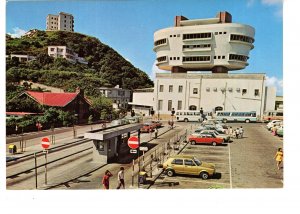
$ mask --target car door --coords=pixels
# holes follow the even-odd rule
[[[192,159],[184,159],[184,173],[190,175],[198,175],[198,169],[196,165]]]
[[[175,173],[182,174],[186,173],[184,171],[184,164],[183,159],[176,158],[178,159],[174,159],[171,164],[173,169],[174,169]]]

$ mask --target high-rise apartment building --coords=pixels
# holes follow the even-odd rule
[[[65,12],[61,12],[57,15],[55,15],[49,14],[46,19],[46,30],[49,31],[67,31],[74,32],[74,18],[72,14],[64,13]]]
[[[185,73],[188,71],[211,71],[214,73],[226,73],[231,70],[239,70],[244,68],[248,65],[249,53],[253,48],[255,29],[248,25],[236,23],[233,23],[231,14],[225,11],[226,12],[219,12],[215,18],[201,19],[196,19],[190,20],[183,16],[175,16],[175,26],[158,30],[154,34],[154,51],[156,52],[157,60],[156,65],[161,69],[171,71],[174,73]]]

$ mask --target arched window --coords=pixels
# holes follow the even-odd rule
[[[196,110],[196,106],[195,105],[191,105],[189,108],[189,110]]]
[[[215,111],[222,111],[223,109],[224,108],[220,106],[216,106],[218,107],[215,107]]]

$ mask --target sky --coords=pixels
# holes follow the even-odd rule
[[[6,4],[6,32],[16,37],[20,36],[31,29],[35,29],[45,30],[46,26],[46,16],[49,14],[57,14],[61,12],[71,13],[74,17],[74,27],[75,31],[95,37],[111,47],[121,54],[124,58],[132,63],[136,67],[144,71],[149,75],[151,79],[154,79],[154,73],[160,70],[155,65],[155,60],[156,56],[153,50],[153,36],[154,32],[160,29],[173,26],[175,15],[182,15],[190,19],[213,18],[220,11],[227,11],[231,13],[234,22],[250,25],[255,28],[255,47],[250,53],[249,66],[238,72],[251,73],[266,73],[268,85],[277,87],[277,94],[282,96],[283,60],[283,19],[282,0],[162,0],[146,0],[142,1],[132,0],[118,0],[112,1],[106,0],[94,1],[66,1],[62,0],[58,1],[48,0],[33,1],[17,0],[9,0]]]

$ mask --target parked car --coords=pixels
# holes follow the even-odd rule
[[[210,144],[214,146],[218,145],[223,144],[224,140],[215,136],[212,132],[211,134],[204,134],[190,135],[188,139],[189,139],[189,141],[192,145],[199,144]]]
[[[166,162],[163,163],[163,168],[167,175],[171,177],[177,174],[197,175],[203,179],[207,179],[209,176],[213,176],[215,173],[215,165],[211,163],[209,163],[203,162],[197,159],[196,157],[187,155],[176,155],[168,158]]]
[[[278,136],[283,137],[283,126],[281,126],[277,129],[276,133]]]
[[[152,132],[154,130],[155,126],[153,123],[144,123],[142,128],[139,130],[143,133],[146,133],[144,132],[148,133]]]
[[[230,138],[230,135],[226,134],[221,134],[214,130],[203,130],[199,133],[202,134],[209,134],[213,133],[217,138],[220,138],[224,140],[224,142],[229,142]]]
[[[273,120],[269,122],[266,126],[269,131],[272,127],[273,128],[274,125],[278,126],[279,125],[283,122],[280,120]]]
[[[156,126],[154,127],[158,128],[162,127],[162,123],[159,121],[150,121]]]
[[[195,131],[197,130],[199,133],[200,129],[201,131],[204,130],[214,130],[221,134],[225,134],[227,131],[226,129],[214,126],[215,125],[206,125],[198,127]]]

